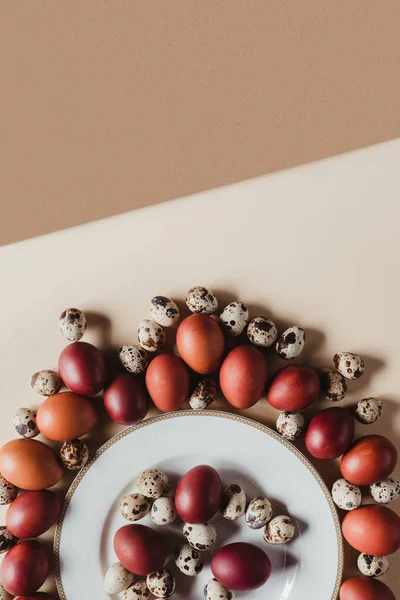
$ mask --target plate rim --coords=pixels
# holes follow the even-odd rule
[[[113,445],[128,435],[142,428],[171,418],[194,417],[199,417],[203,416],[215,418],[222,418],[239,422],[252,427],[270,436],[284,446],[304,464],[311,473],[323,492],[330,508],[335,527],[337,543],[338,563],[335,586],[330,600],[336,600],[342,580],[344,567],[344,550],[340,519],[335,505],[327,485],[318,471],[304,454],[295,446],[272,429],[267,426],[247,417],[218,410],[207,410],[201,411],[183,410],[158,415],[144,420],[137,424],[129,426],[113,436],[101,446],[97,450],[86,466],[81,469],[71,484],[65,496],[56,526],[53,548],[55,575],[57,590],[61,600],[68,600],[65,594],[61,577],[60,560],[60,549],[62,529],[66,513],[72,498],[81,481],[96,461]]]

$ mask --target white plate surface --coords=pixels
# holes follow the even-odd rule
[[[68,493],[57,528],[55,545],[57,580],[61,600],[74,600],[84,598],[109,599],[103,588],[103,578],[108,566],[117,561],[113,549],[113,537],[118,528],[127,523],[119,514],[119,502],[124,495],[134,492],[136,476],[143,470],[154,466],[167,473],[173,484],[189,469],[199,464],[210,464],[218,470],[225,486],[236,482],[243,486],[249,499],[257,495],[266,495],[274,504],[276,514],[288,513],[297,523],[296,538],[287,546],[270,546],[263,541],[262,532],[249,530],[243,519],[231,523],[218,516],[213,520],[219,535],[217,547],[239,540],[256,544],[269,554],[273,567],[271,578],[264,587],[256,591],[237,593],[239,599],[298,600],[332,600],[336,597],[343,567],[342,544],[338,519],[327,488],[311,464],[292,446],[271,430],[247,419],[217,412],[200,413],[183,411],[154,418],[124,430],[99,450],[85,469],[81,471]],[[167,565],[177,578],[176,600],[202,600],[204,584],[213,576],[208,563],[212,553],[207,553],[204,570],[197,578],[189,578],[181,575],[171,559]],[[181,521],[160,530],[174,546],[183,541]],[[154,527],[149,516],[139,522]]]

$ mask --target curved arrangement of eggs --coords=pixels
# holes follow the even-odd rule
[[[400,482],[391,476],[397,464],[397,452],[390,440],[380,435],[366,435],[354,441],[355,421],[368,427],[380,418],[385,405],[376,397],[361,398],[353,411],[336,406],[321,411],[308,421],[305,411],[320,398],[336,404],[344,399],[352,380],[360,378],[366,369],[363,359],[352,352],[338,352],[333,358],[333,368],[314,369],[307,365],[286,363],[300,356],[306,344],[306,333],[302,327],[293,324],[281,333],[269,316],[252,316],[246,303],[238,301],[221,308],[212,290],[196,285],[186,295],[186,304],[191,314],[180,321],[180,309],[174,301],[164,296],[156,296],[150,301],[150,316],[139,323],[137,331],[138,342],[121,345],[116,352],[123,372],[111,373],[103,352],[89,343],[81,341],[88,324],[84,312],[73,307],[63,311],[59,319],[59,330],[69,343],[60,354],[57,371],[45,368],[31,376],[31,388],[43,398],[39,409],[21,408],[14,414],[13,423],[19,438],[6,443],[0,450],[0,504],[9,504],[0,552],[7,552],[0,569],[0,598],[15,594],[25,597],[51,600],[51,595],[37,592],[47,575],[47,556],[40,542],[30,539],[47,531],[59,516],[60,498],[49,489],[61,480],[64,468],[77,471],[86,465],[90,451],[83,438],[97,423],[97,394],[103,392],[105,408],[110,418],[122,425],[136,424],[145,418],[151,401],[162,412],[178,410],[188,400],[192,410],[205,410],[215,401],[218,386],[226,400],[236,409],[246,409],[256,404],[264,393],[269,405],[280,411],[276,424],[278,433],[292,443],[305,435],[305,446],[310,455],[319,460],[340,459],[341,478],[333,484],[332,497],[337,506],[347,513],[343,520],[343,536],[359,553],[358,566],[363,576],[347,580],[340,591],[341,600],[381,600],[394,598],[390,589],[377,579],[390,568],[386,557],[400,548],[400,518],[386,505],[400,498]],[[129,556],[110,567],[107,581],[110,595],[124,590],[124,600],[147,598],[150,589],[162,599],[165,589],[170,596],[176,587],[171,573],[164,569],[164,550],[157,531],[138,525],[137,521],[149,512],[153,525],[162,527],[179,517],[185,520],[183,543],[176,550],[176,567],[192,577],[203,568],[202,552],[212,545],[216,532],[209,520],[221,507],[225,519],[233,520],[244,515],[248,526],[254,529],[263,528],[265,542],[280,543],[290,540],[295,528],[287,515],[272,515],[272,507],[266,498],[254,498],[248,505],[241,487],[233,483],[224,490],[218,475],[211,467],[201,466],[186,475],[179,484],[174,499],[167,496],[168,482],[160,472],[155,489],[150,486],[155,470],[146,471],[138,482],[139,492],[126,497],[122,513],[130,522],[118,536],[141,548],[151,538],[160,551],[151,563],[133,566],[151,578],[133,583]],[[205,598],[235,598],[226,562],[240,565],[250,554],[257,563],[253,550],[237,543],[238,548],[224,548],[216,555],[214,576],[205,587]],[[177,354],[165,349],[168,328],[175,330]],[[267,381],[271,367],[269,356],[281,361],[282,367]],[[203,493],[196,505],[193,483],[202,481]],[[58,453],[43,441],[34,439],[40,434],[59,445]],[[269,576],[268,560],[259,560],[259,573]],[[363,491],[367,488],[374,504],[362,505]]]

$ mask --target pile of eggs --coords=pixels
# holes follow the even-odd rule
[[[205,410],[213,404],[218,388],[231,407],[242,410],[255,405],[264,393],[270,406],[280,411],[275,426],[282,437],[293,443],[303,436],[307,452],[318,460],[340,459],[341,478],[333,485],[332,496],[339,509],[347,512],[343,520],[343,537],[360,553],[357,564],[363,576],[345,581],[340,592],[340,600],[392,600],[394,595],[378,578],[386,572],[389,564],[386,557],[400,548],[400,518],[386,504],[400,498],[400,483],[392,475],[397,463],[397,451],[389,439],[378,435],[366,435],[354,442],[355,421],[368,426],[376,422],[382,414],[383,404],[378,398],[363,398],[353,410],[336,405],[345,398],[349,384],[363,375],[365,366],[361,357],[348,351],[335,354],[332,367],[318,370],[305,365],[285,364],[301,355],[306,342],[305,330],[295,324],[281,333],[268,316],[250,316],[247,305],[240,301],[232,302],[220,310],[216,296],[207,288],[196,286],[187,293],[186,304],[191,314],[181,320],[178,305],[166,296],[155,296],[150,303],[150,316],[139,323],[136,343],[124,345],[117,350],[121,371],[114,374],[100,349],[81,340],[88,326],[85,314],[79,309],[67,309],[60,316],[59,329],[69,343],[60,354],[57,371],[46,369],[32,375],[31,387],[44,398],[37,411],[21,407],[12,418],[19,438],[9,442],[0,449],[0,504],[9,504],[5,526],[0,527],[0,553],[7,552],[0,569],[0,600],[9,600],[10,594],[33,599],[49,573],[42,543],[32,539],[50,528],[58,517],[61,499],[48,489],[61,481],[63,469],[80,470],[89,460],[89,449],[82,438],[97,424],[97,395],[102,392],[107,413],[116,422],[127,426],[145,419],[151,401],[162,412],[176,411],[188,400],[192,410]],[[162,525],[162,513],[171,519],[176,509],[168,496],[161,495],[159,500],[142,493],[146,500],[141,508],[128,503],[125,511],[150,510],[155,525]],[[335,405],[318,413],[307,423],[303,413],[322,397]],[[284,361],[283,365],[268,381],[268,360],[271,356]],[[176,352],[164,351],[169,327],[176,331]],[[35,439],[39,434],[59,445],[58,453],[45,443]],[[221,582],[212,579],[205,596],[211,598]],[[264,533],[266,541],[274,540],[273,518]],[[367,490],[374,503],[361,505]],[[131,582],[130,587],[144,588],[145,582]]]
[[[228,521],[235,521],[244,517],[248,527],[254,530],[262,529],[264,540],[269,544],[284,544],[290,541],[295,533],[295,525],[288,515],[273,516],[273,509],[269,499],[259,496],[247,503],[245,493],[241,486],[234,483],[223,489],[221,479],[217,471],[209,465],[200,465],[191,469],[180,479],[173,497],[168,495],[170,485],[168,476],[157,469],[149,469],[139,474],[136,485],[138,491],[123,498],[120,504],[120,511],[123,517],[131,523],[117,530],[114,539],[114,549],[119,562],[114,563],[105,573],[104,588],[111,595],[123,592],[123,600],[138,600],[148,597],[149,592],[160,599],[172,596],[176,588],[176,576],[164,566],[167,560],[166,537],[150,527],[136,523],[149,514],[155,527],[166,527],[181,518],[182,543],[174,549],[174,568],[185,576],[194,577],[202,572],[205,562],[204,554],[213,549],[217,539],[217,529],[210,521],[219,513]],[[204,593],[207,600],[234,600],[236,591],[250,591],[263,586],[271,575],[271,563],[266,553],[254,544],[236,542],[220,548],[211,559],[212,577],[205,586]]]

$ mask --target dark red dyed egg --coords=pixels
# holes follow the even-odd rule
[[[9,531],[19,539],[24,539],[33,538],[41,535],[51,528],[58,518],[61,506],[61,501],[57,494],[49,490],[43,490],[39,491],[28,491],[21,494],[12,502],[7,511],[6,518],[6,525]]]
[[[212,571],[216,579],[226,587],[236,591],[245,591],[257,589],[265,584],[269,578],[271,573],[271,563],[266,553],[258,547],[248,543],[239,542],[230,544],[222,548],[216,553],[212,559],[211,565]]]
[[[7,591],[14,596],[28,596],[36,592],[43,584],[48,574],[49,561],[47,553],[43,545],[34,540],[25,540],[20,542],[9,551],[4,558],[0,568],[0,580]]]
[[[193,524],[199,524],[207,522],[216,514],[220,507],[222,496],[222,485],[220,477],[216,470],[212,467],[207,465],[200,465],[192,469],[185,474],[179,482],[176,490],[175,499],[176,511],[183,521]]]
[[[353,440],[355,427],[354,420],[349,411],[341,407],[333,407],[322,411],[313,417],[308,427],[305,438],[306,447],[309,453],[316,458],[325,460],[338,458],[349,448]]]
[[[132,524],[121,527],[114,536],[114,549],[118,559],[127,570],[137,575],[144,576],[163,568],[167,555],[164,540],[160,533],[148,527],[141,525]]]
[[[118,423],[126,425],[138,423],[146,416],[148,409],[148,396],[142,380],[127,373],[122,373],[115,378],[107,387],[104,392],[104,405],[110,417]]]
[[[288,411],[295,412],[303,410],[309,407],[318,398],[320,391],[320,380],[315,370],[309,367],[296,365],[283,368],[276,373],[267,394],[267,401],[275,408],[281,411]]]
[[[101,351],[91,344],[84,342],[76,342],[70,344],[64,348],[60,355],[58,364],[60,376],[68,388],[78,394],[84,395],[95,395],[103,389],[106,377],[106,367],[104,357]]]

